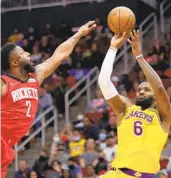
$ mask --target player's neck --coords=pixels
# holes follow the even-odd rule
[[[17,78],[21,80],[26,80],[28,77],[28,73],[26,71],[17,69],[11,69],[9,72],[10,74]]]

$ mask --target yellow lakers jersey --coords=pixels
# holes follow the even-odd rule
[[[112,167],[121,168],[126,168],[134,170],[139,172],[152,173],[156,173],[159,171],[160,167],[159,163],[160,155],[168,136],[167,132],[163,130],[157,110],[150,108],[143,111],[140,106],[133,105],[128,107],[126,112],[118,128],[118,144],[116,156],[112,163]]]
[[[80,141],[76,142],[70,142],[69,145],[70,155],[71,157],[75,157],[79,156],[83,154],[85,150],[85,139],[81,139]]]

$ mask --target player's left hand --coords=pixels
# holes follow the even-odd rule
[[[96,25],[95,21],[89,21],[89,22],[84,25],[83,25],[79,28],[78,33],[81,37],[85,36],[91,32],[91,31],[95,29],[97,25]]]
[[[127,39],[128,43],[130,44],[132,48],[132,52],[135,57],[141,55],[142,55],[141,47],[141,43],[140,34],[139,30],[135,31],[137,30],[132,30],[134,31],[130,33],[131,40],[129,39]]]

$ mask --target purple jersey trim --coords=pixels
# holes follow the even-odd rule
[[[155,174],[144,173],[135,171],[134,170],[126,169],[120,169],[122,172],[131,176],[134,176],[140,178],[155,178]]]

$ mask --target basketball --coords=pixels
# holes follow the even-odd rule
[[[132,10],[126,7],[120,6],[121,7],[117,7],[111,10],[108,16],[107,20],[108,26],[112,32],[119,33],[127,32],[132,30],[134,28],[136,21],[135,15],[134,14]]]

